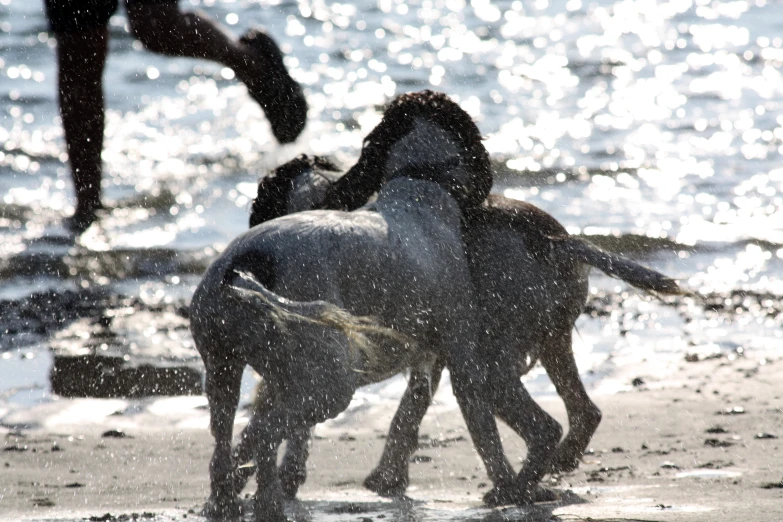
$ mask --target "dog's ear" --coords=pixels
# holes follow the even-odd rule
[[[422,119],[437,125],[450,133],[461,149],[460,156],[471,176],[465,183],[451,184],[446,187],[464,210],[481,204],[489,194],[492,184],[492,178],[489,154],[483,144],[479,130],[468,113],[443,93],[427,90],[419,92],[403,94],[391,102],[385,110],[382,120],[365,138],[361,155],[357,163],[331,188],[324,201],[323,208],[352,210],[366,203],[368,198],[380,188],[384,180],[383,172],[392,146],[414,130],[416,119]]]

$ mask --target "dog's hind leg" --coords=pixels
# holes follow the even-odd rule
[[[211,494],[203,512],[209,519],[222,520],[230,520],[239,518],[239,508],[233,486],[235,465],[231,457],[231,448],[234,420],[239,400],[242,372],[245,365],[237,360],[219,360],[205,358],[206,376],[205,388],[210,410],[210,428],[215,441],[215,448],[210,464],[210,480]]]
[[[566,407],[569,421],[569,432],[557,449],[549,471],[556,473],[572,471],[578,467],[580,458],[587,447],[601,420],[602,416],[600,409],[594,404],[588,395],[580,378],[572,350],[572,334],[570,330],[566,333],[552,337],[548,345],[540,351],[540,360]]]
[[[293,430],[287,438],[286,450],[283,461],[279,471],[283,492],[286,498],[294,499],[298,489],[306,481],[306,463],[309,456],[310,429],[305,428],[300,430]],[[244,488],[248,480],[257,468],[253,461],[255,449],[251,443],[252,439],[247,426],[240,435],[239,441],[232,451],[232,460],[236,468],[234,473],[233,480],[234,493],[238,495]],[[260,386],[256,396],[253,408],[253,415],[262,417],[272,410],[275,405],[275,398],[269,386]]]
[[[311,388],[293,387],[293,393],[267,411],[254,415],[245,431],[244,440],[253,449],[256,465],[256,475],[258,486],[254,501],[255,521],[260,522],[286,522],[283,507],[285,495],[280,477],[280,473],[276,466],[277,449],[282,441],[287,438],[307,442],[310,428],[344,409],[350,401],[353,390],[328,397],[316,397]],[[306,459],[307,454],[297,453]]]
[[[546,472],[562,434],[562,429],[559,423],[547,413],[534,401],[509,365],[493,365],[490,371],[491,397],[494,413],[510,426],[513,430],[523,438],[527,446],[527,455],[513,487],[496,487],[485,495],[484,500],[488,505],[520,504],[554,499],[545,489],[538,487],[538,483]]]
[[[286,450],[282,464],[279,471],[283,492],[286,498],[291,499],[295,498],[298,488],[306,481],[306,464],[309,454],[310,429],[293,430],[286,441]],[[234,474],[234,493],[238,495],[244,488],[248,480],[253,474],[256,467],[253,460],[254,449],[251,445],[247,426],[240,436],[239,441],[232,451],[232,460],[237,467]],[[269,387],[263,385],[257,393],[253,409],[253,415],[262,416],[273,408],[275,399]]]
[[[285,435],[286,428],[292,423],[284,408],[277,405],[269,410],[262,412],[256,411],[243,433],[243,442],[253,451],[256,467],[257,489],[254,500],[254,515],[256,521],[273,522],[285,522],[286,518],[284,514],[283,505],[284,497],[276,465],[277,450]]]
[[[409,459],[418,448],[418,432],[423,418],[432,400],[432,396],[437,389],[444,366],[443,360],[438,359],[430,373],[423,368],[412,368],[409,380],[406,390],[392,422],[381,459],[378,465],[364,481],[364,487],[380,495],[390,497],[402,497],[409,483]]]
[[[309,455],[311,434],[310,429],[305,428],[292,431],[286,441],[286,449],[279,472],[280,479],[285,497],[292,500],[296,495],[299,488],[306,480],[307,474],[306,465]]]
[[[234,474],[233,486],[235,495],[239,495],[246,485],[248,480],[254,473],[255,469],[255,465],[253,461],[254,455],[254,450],[248,441],[246,425],[239,437],[238,443],[234,447],[232,453],[232,461],[236,467]],[[253,410],[252,415],[259,416],[272,409],[274,405],[275,398],[270,387],[265,385],[262,379],[256,389],[256,395],[253,404]]]
[[[320,325],[291,323],[287,335],[281,337],[273,344],[275,356],[271,363],[266,359],[251,360],[249,364],[261,374],[272,390],[271,407],[257,409],[243,433],[243,444],[252,449],[255,460],[258,486],[254,501],[255,521],[260,522],[285,522],[283,504],[285,496],[276,462],[278,447],[285,438],[306,442],[310,429],[318,423],[335,416],[347,408],[355,391],[356,377],[350,362],[347,336],[331,328]]]

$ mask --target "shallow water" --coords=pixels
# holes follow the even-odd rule
[[[329,155],[348,166],[357,155],[362,139],[379,120],[383,104],[396,94],[432,87],[452,95],[478,121],[496,170],[496,191],[540,205],[575,233],[583,234],[682,280],[698,297],[659,302],[596,274],[588,313],[579,320],[574,352],[592,390],[614,391],[631,386],[622,368],[640,364],[647,374],[664,378],[668,364],[694,352],[762,358],[776,354],[781,338],[783,274],[783,90],[782,1],[597,0],[593,1],[382,0],[362,2],[182,1],[182,7],[198,6],[237,34],[262,23],[283,46],[292,75],[305,86],[310,108],[308,128],[294,145],[278,147],[261,112],[229,70],[203,61],[165,58],[146,52],[128,34],[122,9],[111,21],[111,51],[105,74],[107,109],[104,190],[110,212],[75,245],[39,240],[72,211],[73,192],[66,166],[55,92],[54,39],[48,34],[39,2],[0,0],[0,274],[3,324],[0,333],[0,423],[9,411],[52,400],[46,379],[53,348],[199,365],[182,313],[204,267],[247,223],[247,208],[257,179],[273,166],[303,152]],[[554,392],[539,368],[526,380],[535,394]],[[401,390],[400,381],[366,391],[365,402],[383,401],[385,390]]]

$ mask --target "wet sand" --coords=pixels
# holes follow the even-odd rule
[[[703,360],[683,360],[664,379],[638,374],[637,386],[624,393],[594,396],[605,417],[592,443],[593,449],[576,472],[548,478],[546,483],[560,493],[560,502],[492,510],[481,507],[481,495],[491,487],[458,414],[431,413],[424,419],[420,448],[411,465],[409,500],[386,501],[363,489],[360,484],[380,456],[384,433],[393,412],[359,414],[346,426],[334,425],[314,440],[307,482],[300,491],[299,500],[288,504],[289,516],[297,521],[366,520],[402,521],[473,520],[533,520],[778,521],[783,519],[783,419],[783,360],[721,357]],[[4,430],[0,465],[0,520],[203,520],[197,514],[208,494],[207,471],[212,441],[206,429],[178,430],[142,423],[134,430],[111,433],[112,416],[100,425],[83,424],[25,431]],[[525,447],[504,425],[500,427],[512,462],[520,463]],[[565,424],[566,418],[561,402],[544,397],[542,404]],[[244,493],[253,493],[253,483]]]

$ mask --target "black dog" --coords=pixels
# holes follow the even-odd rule
[[[553,217],[531,205],[499,196],[483,197],[488,189],[489,159],[476,128],[467,114],[442,94],[427,92],[400,96],[384,114],[383,122],[368,136],[359,162],[335,183],[336,166],[321,158],[301,157],[282,166],[260,182],[250,218],[251,226],[287,212],[286,208],[302,208],[302,187],[311,184],[306,201],[324,200],[313,207],[354,208],[364,203],[384,182],[385,165],[395,153],[393,146],[402,129],[411,129],[418,119],[436,120],[450,130],[462,147],[461,154],[470,159],[469,183],[451,183],[452,177],[444,182],[463,208],[462,230],[469,267],[477,296],[483,358],[490,371],[489,385],[493,413],[503,419],[527,442],[528,455],[514,487],[496,488],[485,497],[487,504],[525,503],[543,494],[534,488],[544,473],[574,470],[601,420],[601,412],[588,396],[581,382],[571,348],[572,329],[586,301],[590,266],[644,290],[661,294],[682,293],[675,281],[628,260],[601,251],[585,241],[571,236]],[[412,369],[408,387],[390,430],[381,462],[364,483],[369,489],[386,496],[402,496],[408,484],[408,461],[417,448],[418,428],[439,380],[444,361],[439,359],[431,372]],[[570,430],[561,442],[562,428],[532,400],[519,380],[540,359],[567,408]],[[292,498],[305,478],[308,432],[291,437],[280,474],[285,493]],[[423,157],[416,175],[430,176],[443,183],[442,171],[448,170],[449,157],[427,156],[426,151],[413,155]],[[237,461],[246,461],[250,453],[242,442],[235,451]],[[266,408],[272,399],[261,395],[257,407]]]

